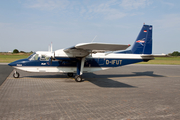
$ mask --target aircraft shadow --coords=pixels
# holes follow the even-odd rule
[[[137,87],[133,86],[117,81],[107,78],[98,78],[94,79],[90,78],[85,78],[84,81],[88,81],[100,87],[115,88],[135,88]]]
[[[24,76],[22,77],[35,78],[67,78],[67,75],[38,75],[34,76]]]
[[[93,73],[85,73],[90,75],[87,75],[92,77],[90,78],[108,78],[112,77],[110,78],[117,77],[134,77],[143,76],[158,77],[166,77],[162,75],[153,74],[155,73],[152,71],[148,71],[144,72],[131,72],[134,74],[114,74],[116,75],[112,74],[109,74],[97,75]]]
[[[86,73],[84,77],[84,81],[88,81],[98,86],[103,87],[121,88],[136,88],[135,86],[127,85],[129,84],[122,83],[118,81],[116,81],[112,79],[109,78],[113,78],[114,76],[114,78],[119,77],[119,79],[123,78],[124,77],[134,77],[143,76],[158,77],[165,77],[165,76],[154,74],[154,72],[152,71],[147,71],[145,72],[132,72],[135,74],[128,74],[122,75],[118,74],[114,75],[110,74],[99,75],[92,73]]]
[[[126,77],[130,78],[142,76],[159,77],[165,77],[165,76],[154,74],[154,72],[152,71],[148,71],[144,72],[132,72],[132,74],[103,74],[99,75],[94,73],[84,73],[83,76],[84,79],[83,82],[86,81],[88,81],[100,87],[117,88],[135,88],[137,87],[133,86],[117,81],[112,79],[112,78],[116,78],[118,77],[120,79]],[[32,73],[32,76],[24,76],[22,77],[37,78],[68,78],[67,75],[63,74],[55,74],[51,75],[53,74],[46,75],[40,74],[42,75],[33,75]]]

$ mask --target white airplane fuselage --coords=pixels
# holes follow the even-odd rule
[[[49,57],[53,55],[53,53],[49,52],[36,52],[31,58],[25,59],[21,61],[14,63],[13,63],[10,65],[17,69],[19,69],[24,71],[33,72],[54,72],[71,73],[75,73],[77,72],[76,59],[75,57],[68,55],[64,52],[63,53],[63,48],[62,50],[58,50],[58,53],[55,60],[50,60],[53,58]],[[111,54],[105,53],[95,53],[97,54],[92,54],[88,55],[85,59],[83,72],[92,72],[101,70],[105,70],[111,68],[122,66],[139,62],[146,61],[154,58],[152,57],[146,57],[146,59],[142,58],[141,55],[137,54],[125,54],[109,53]],[[47,59],[42,59],[42,56],[47,56]],[[35,59],[32,59],[37,56],[39,56]]]

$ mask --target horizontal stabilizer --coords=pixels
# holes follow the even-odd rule
[[[142,54],[141,57],[170,57],[166,54]]]

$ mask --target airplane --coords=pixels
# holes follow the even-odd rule
[[[76,73],[75,80],[77,82],[81,82],[83,81],[82,76],[84,72],[92,72],[102,70],[106,70],[110,68],[119,67],[126,65],[127,65],[140,62],[146,62],[155,58],[153,57],[164,57],[168,56],[165,54],[161,54],[153,55],[152,52],[152,25],[145,25],[145,23],[140,31],[140,32],[131,49],[130,50],[126,50],[130,45],[115,44],[103,43],[93,43],[95,42],[87,43],[81,43],[69,48],[64,49],[60,49],[53,52],[51,47],[51,51],[39,51],[35,52],[27,58],[25,59],[18,60],[7,65],[14,67],[16,69],[18,69],[29,72],[52,72],[67,73],[68,78],[69,77],[73,77],[75,72]],[[14,78],[19,78],[20,74],[15,70],[14,74],[13,75]]]

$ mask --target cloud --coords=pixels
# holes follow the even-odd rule
[[[90,18],[91,18],[96,15],[98,15],[102,16],[106,19],[110,20],[119,19],[123,18],[127,16],[133,16],[138,15],[140,14],[133,11],[133,12],[130,10],[136,9],[140,9],[150,5],[151,3],[152,5],[152,1],[146,0],[120,0],[122,1],[114,0],[109,0],[111,1],[107,1],[100,4],[88,6],[88,9],[86,13],[86,16],[90,16]],[[139,13],[142,14],[144,13]]]
[[[161,1],[163,4],[167,5],[172,8],[176,5],[175,4],[168,2]]]
[[[28,2],[30,3],[26,3],[26,7],[31,8],[33,8],[43,10],[57,10],[56,12],[59,10],[61,10],[61,12],[65,11],[66,15],[72,14],[77,16],[79,15],[85,19],[91,19],[102,18],[108,20],[112,20],[121,19],[127,16],[134,16],[140,14],[131,11],[130,13],[130,10],[143,8],[151,4],[152,3],[148,1],[150,0],[120,0],[122,1],[116,0],[107,0],[102,2],[96,1],[88,1],[84,2],[76,1],[71,1],[71,2],[67,0],[32,0]]]
[[[28,2],[25,6],[29,8],[35,8],[43,10],[47,10],[60,9],[67,9],[65,8],[69,5],[69,1],[67,0],[32,0],[32,2],[31,0],[29,4]]]
[[[148,0],[122,0],[122,3],[121,1],[120,6],[127,10],[138,9],[139,8],[143,8],[153,3]]]
[[[117,2],[114,0],[104,3],[102,3],[98,5],[93,5],[88,7],[88,10],[86,14],[89,15],[95,15],[99,16],[99,15],[104,17],[106,19],[118,19],[122,18],[126,16],[126,13],[122,12],[117,8],[113,8]]]

